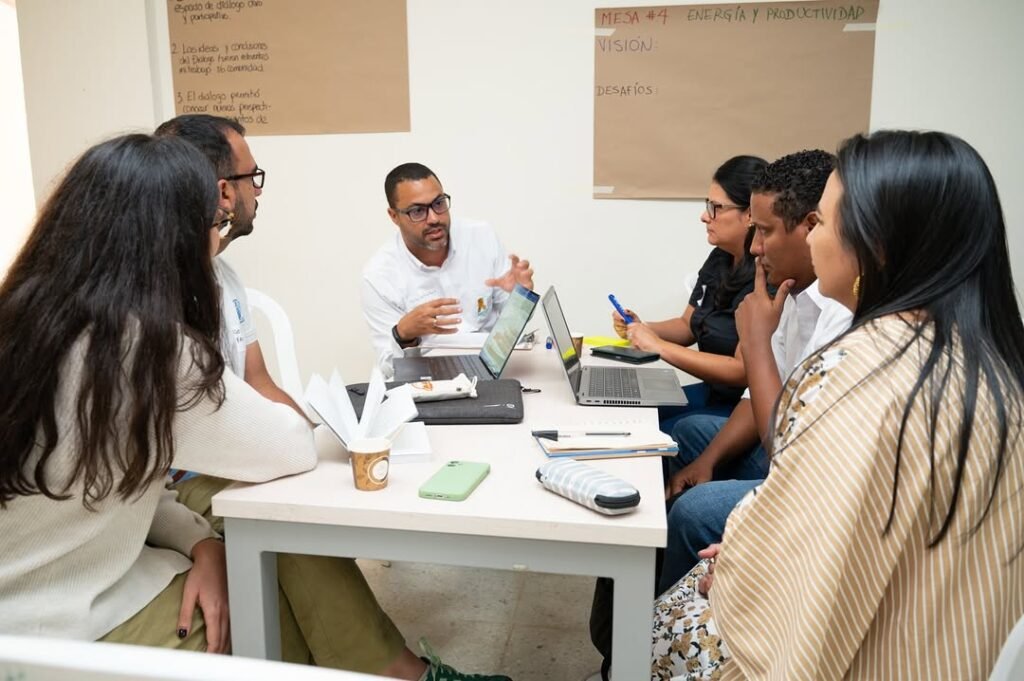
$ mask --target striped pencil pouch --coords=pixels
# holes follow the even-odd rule
[[[581,462],[569,459],[547,461],[536,470],[536,477],[545,488],[600,513],[611,515],[625,514],[636,508],[640,502],[640,495],[637,489],[621,479]]]

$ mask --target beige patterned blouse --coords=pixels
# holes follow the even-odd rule
[[[951,493],[956,450],[954,441],[962,402],[962,376],[957,365],[939,410],[935,478],[930,480],[927,407],[919,397],[910,413],[899,470],[899,492],[893,526],[883,535],[891,507],[898,435],[903,410],[931,342],[917,339],[903,356],[880,368],[911,335],[908,324],[892,316],[850,334],[818,358],[800,383],[791,379],[783,394],[772,471],[763,485],[736,508],[729,518],[710,596],[713,616],[733,658],[723,667],[724,679],[986,679],[1013,624],[1024,614],[1024,555],[1016,555],[1024,543],[1024,445],[1019,414],[1009,416],[1011,430],[1005,470],[992,507],[976,533],[971,533],[988,501],[996,440],[995,403],[988,391],[980,391],[957,513],[947,537],[932,550],[926,545],[940,524]],[[933,484],[937,502],[932,510],[929,489]]]

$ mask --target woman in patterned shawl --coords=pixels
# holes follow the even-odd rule
[[[820,205],[821,223],[808,237],[822,293],[840,301],[854,312],[853,328],[798,367],[782,391],[777,409],[770,476],[731,513],[722,544],[704,551],[705,560],[656,602],[652,679],[887,679],[891,678],[986,679],[1004,640],[1024,610],[1024,438],[1021,433],[1024,390],[1024,330],[1011,276],[1003,215],[993,179],[979,154],[961,139],[946,134],[891,131],[854,137],[844,142]]]

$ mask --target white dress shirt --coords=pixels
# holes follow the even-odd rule
[[[771,340],[773,353],[782,383],[786,381],[790,374],[803,360],[848,329],[852,321],[852,312],[840,303],[820,293],[816,279],[811,285],[796,295],[789,295],[785,302],[779,325]],[[750,399],[749,387],[743,394],[744,399]]]
[[[510,262],[494,231],[485,222],[453,219],[451,224],[448,255],[441,266],[426,266],[408,250],[399,231],[372,257],[363,270],[362,291],[362,306],[378,361],[386,376],[393,376],[392,357],[403,355],[403,351],[393,339],[391,330],[404,315],[419,305],[438,298],[458,298],[462,311],[458,333],[488,332],[492,329],[508,296],[504,290],[488,286],[484,283],[487,279],[499,277],[508,271]],[[427,342],[433,336],[423,336]]]

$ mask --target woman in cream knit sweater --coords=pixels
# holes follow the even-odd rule
[[[0,289],[0,528],[4,549],[0,569],[0,631],[95,640],[137,614],[195,560],[198,579],[213,578],[218,550],[210,524],[183,505],[164,486],[170,465],[231,479],[260,481],[311,469],[317,464],[310,428],[289,408],[266,400],[224,368],[218,348],[218,295],[209,257],[217,199],[214,170],[200,153],[183,141],[134,135],[108,141],[88,151],[71,169],[42,210],[36,226]],[[213,648],[227,646],[227,626]]]

